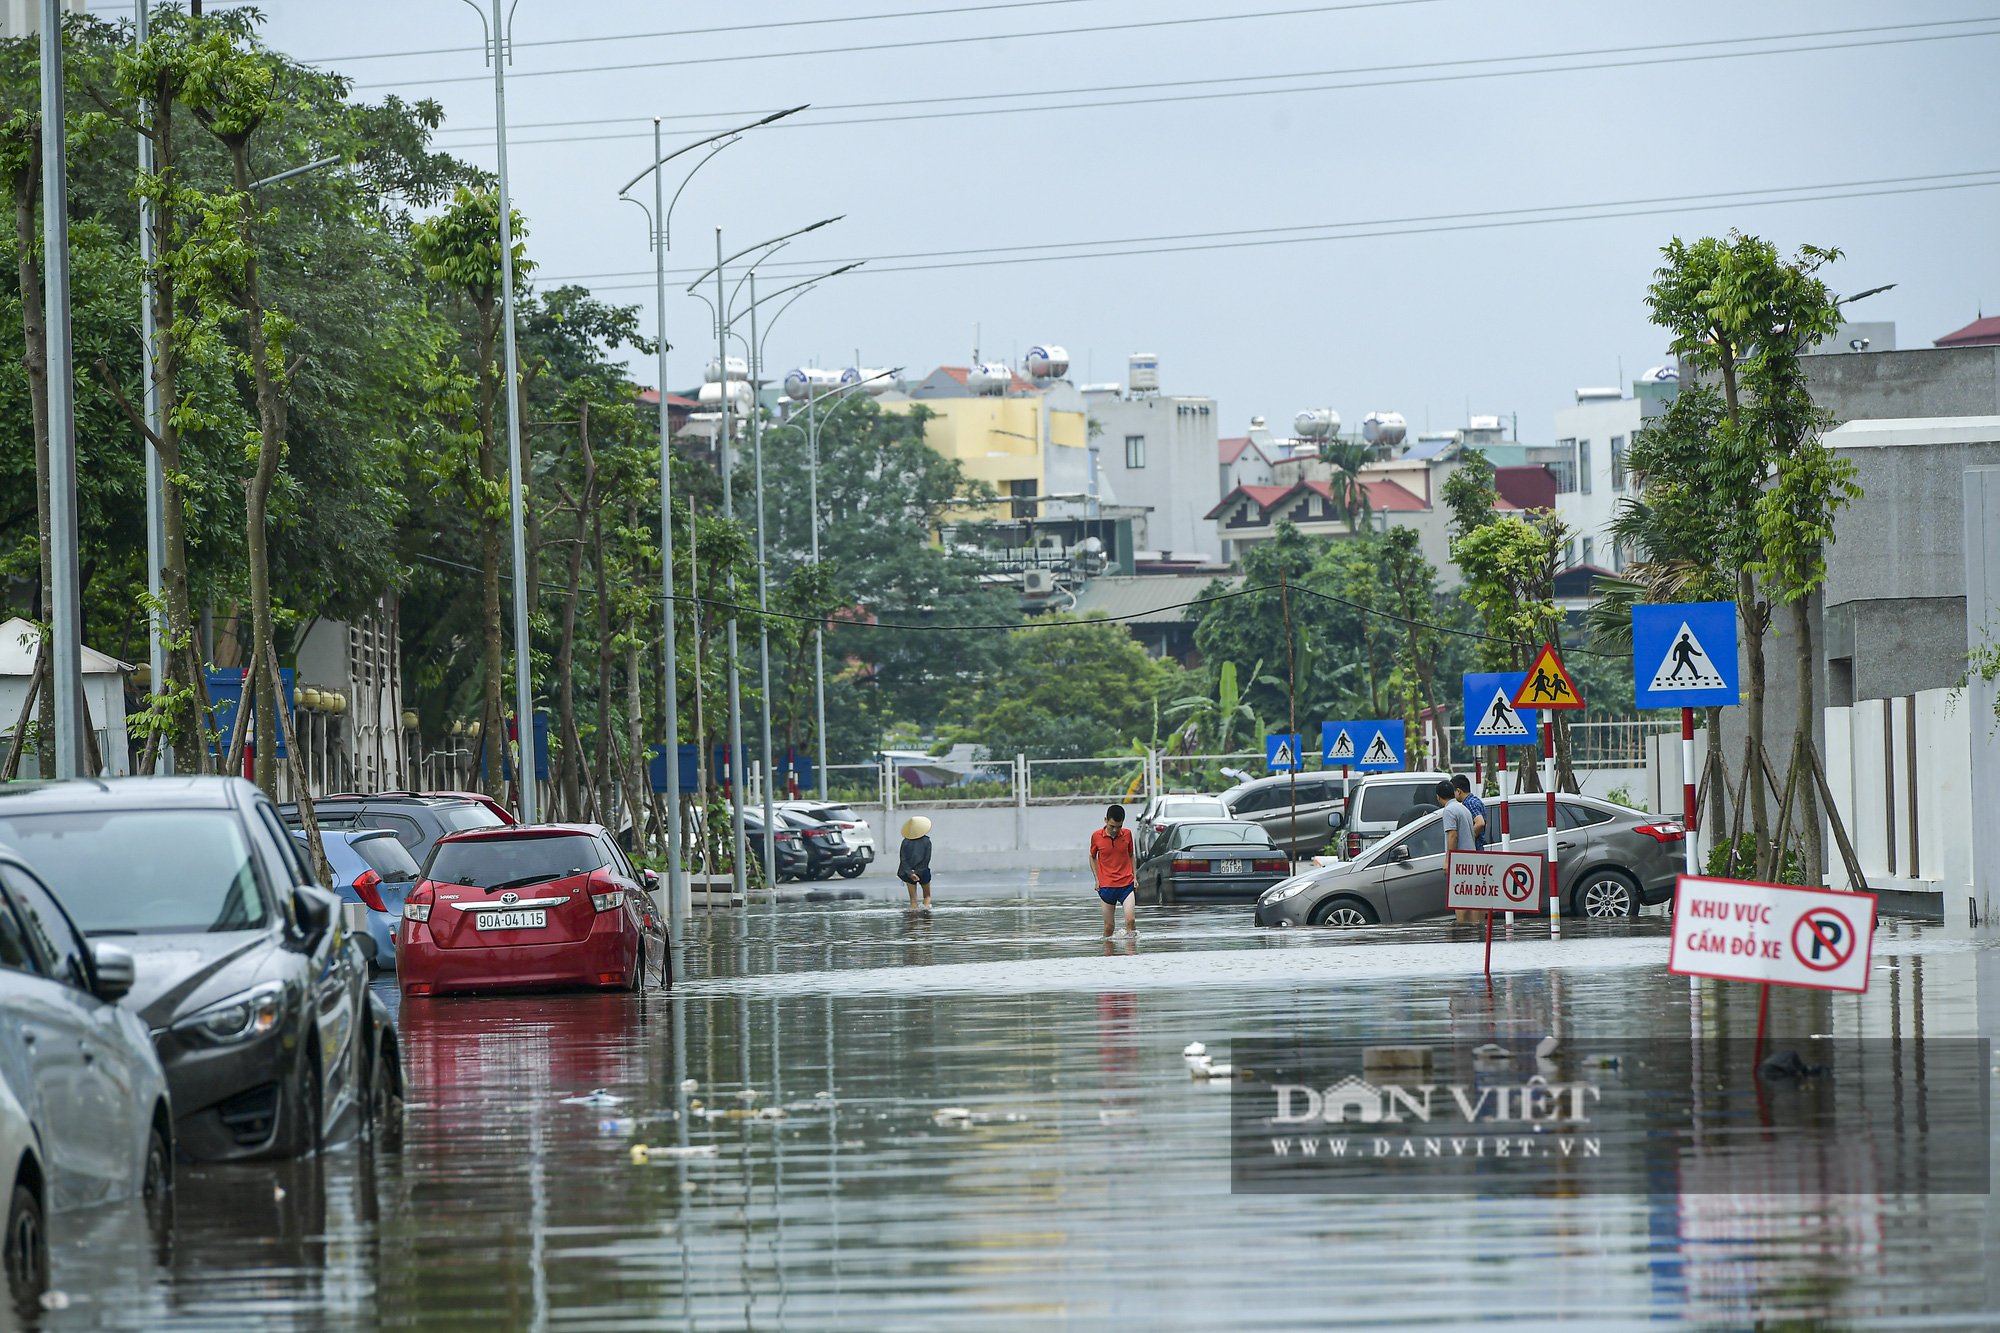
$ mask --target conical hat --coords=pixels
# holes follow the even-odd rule
[[[922,837],[928,834],[932,826],[931,820],[927,817],[919,815],[912,817],[906,821],[902,828],[902,837],[912,839]]]

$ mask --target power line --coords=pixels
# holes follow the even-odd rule
[[[1201,96],[1131,99],[1096,103],[984,108],[966,111],[831,120],[823,118],[829,112],[933,106],[1047,97],[1073,97],[1168,88],[1200,88],[1249,83],[1401,73],[1414,70],[1473,70],[1472,74],[1410,81],[1441,81],[1583,71],[1663,62],[1674,58],[1542,69],[1477,71],[1483,66],[1677,51],[1921,30],[2000,22],[1998,17],[1865,27],[1556,52],[1266,74],[1089,86],[1075,88],[838,103],[817,103],[809,114],[782,127],[792,129],[824,125],[845,125],[1150,104],[1159,101],[1201,100]],[[651,117],[596,117],[575,120],[531,122],[511,127],[516,130],[549,129],[651,123]],[[1681,59],[1716,59],[1860,48],[1893,43],[1884,41],[1717,53]],[[587,142],[645,137],[649,130],[624,133],[510,141],[510,145]],[[1266,95],[1393,86],[1398,83],[1384,82],[1361,85],[1252,89],[1236,95]],[[713,121],[763,113],[757,109],[665,115],[667,121]],[[491,134],[492,126],[446,127],[447,134]],[[1939,34],[1931,40],[1996,34],[1958,32]],[[487,146],[482,143],[460,143],[455,148]]]
[[[1657,207],[1626,207],[1608,204],[1573,205],[1566,210],[1515,210],[1519,213],[1558,212],[1552,216],[1499,216],[1492,212],[1443,215],[1432,225],[1375,225],[1373,230],[1351,230],[1331,234],[1256,236],[1252,238],[1169,245],[1146,244],[1071,253],[1035,253],[1004,257],[901,264],[873,262],[858,274],[869,275],[1006,266],[1020,264],[1271,247],[1285,245],[1499,229],[1665,215],[1723,209],[1909,195],[2000,186],[2000,170],[1914,179],[1952,182],[1883,188],[1794,187],[1789,191],[1750,191],[1674,198]],[[595,283],[594,291],[634,290],[650,283]],[[578,280],[553,277],[543,281],[552,284]],[[1967,180],[1957,178],[1980,174],[1993,179]],[[1786,194],[1790,197],[1753,197],[1768,194]],[[1374,224],[1340,224],[1351,228]],[[891,261],[901,256],[880,256]]]
[[[969,4],[943,8],[800,19],[651,32],[559,38],[509,43],[512,50],[524,49],[788,29],[994,11],[1004,11],[1096,2],[1096,0],[1010,0],[1006,3]],[[379,52],[304,59],[303,64],[334,64],[370,60],[454,54],[483,54],[484,48],[458,47]]]
[[[661,60],[547,70],[514,71],[512,79],[713,65],[798,57],[867,53],[1004,41],[1182,27],[1435,4],[1442,0],[1357,0],[1351,3],[1289,9],[1136,21],[1066,28],[994,33],[784,51],[770,51],[669,60]],[[441,77],[356,85],[357,90],[405,87],[412,83],[439,84],[488,81],[489,74]]]

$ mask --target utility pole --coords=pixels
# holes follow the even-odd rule
[[[828,800],[827,751],[825,719],[824,622],[816,622],[814,627],[815,643],[815,683],[817,758],[816,771],[819,796],[822,801]],[[818,488],[819,459],[816,409],[817,397],[808,385],[809,492],[811,559],[816,567],[820,562]],[[857,350],[856,368],[859,375],[859,356]]]
[[[516,763],[520,819],[523,824],[538,824],[538,796],[534,741],[531,633],[524,524],[525,504],[517,359],[511,226],[511,198],[508,186],[504,69],[511,47],[501,0],[493,0],[492,60],[496,103],[497,182],[498,223],[502,277],[504,384],[509,462],[513,580],[516,706],[519,747]],[[505,745],[504,733],[492,743]],[[44,0],[45,9],[57,0]]]
[[[761,445],[761,405],[758,401],[758,379],[761,369],[761,349],[757,334],[756,273],[754,267],[748,271],[750,332],[747,372],[752,395],[750,425],[756,498],[760,673],[760,703],[764,864],[773,888],[772,904],[775,913],[777,902],[773,788],[775,783],[771,730],[770,687],[767,604],[768,592],[766,549],[765,497]]]
[[[675,977],[679,976],[684,912],[688,909],[683,861],[683,837],[680,802],[679,728],[676,638],[676,611],[673,586],[674,554],[671,520],[670,414],[668,395],[664,260],[667,239],[660,157],[661,118],[653,118],[654,157],[653,250],[656,262],[656,341],[658,352],[660,471],[660,519],[663,599],[665,768],[667,773],[666,811],[668,829],[669,934],[675,960]]]
[[[43,151],[42,187],[45,260],[45,304],[50,454],[49,466],[52,576],[52,651],[46,656],[53,674],[55,778],[68,779],[86,775],[81,664],[82,638],[70,286],[65,93],[60,0],[40,0],[40,99]]]
[[[165,692],[166,665],[164,587],[164,480],[162,463],[151,437],[143,441],[146,465],[147,582],[153,611],[149,618],[149,667],[152,694]],[[149,197],[142,193],[138,202],[141,269],[140,305],[146,422],[155,438],[163,432],[159,387],[151,372],[156,355],[156,327],[148,276],[153,263],[152,208]],[[138,136],[138,174],[148,177],[154,170],[153,142],[143,131]],[[149,13],[146,0],[135,0],[135,46],[142,46],[149,38]],[[171,742],[163,740],[159,748],[154,772],[170,776],[175,772],[175,756]],[[137,108],[139,121],[146,122],[150,104],[142,97]]]
[[[737,895],[747,895],[746,850],[743,811],[743,790],[746,767],[742,749],[738,639],[738,623],[735,612],[735,578],[730,576],[731,611],[726,626],[728,714],[734,889]],[[716,227],[716,315],[718,342],[719,464],[723,489],[724,518],[733,522],[732,454],[729,430],[727,353],[728,309],[724,288],[722,231]],[[775,870],[767,861],[765,871],[775,894]]]

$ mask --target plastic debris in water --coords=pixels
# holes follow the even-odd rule
[[[1183,1050],[1183,1056],[1190,1058],[1206,1055],[1206,1048],[1204,1043],[1197,1041],[1188,1044]]]
[[[782,1107],[769,1107],[756,1110],[753,1118],[764,1121],[774,1121],[788,1118],[788,1112]]]
[[[692,1093],[698,1090],[699,1084],[697,1080],[690,1078],[682,1081],[680,1085],[680,1090],[687,1093]]]
[[[53,1310],[68,1309],[71,1303],[71,1298],[68,1293],[59,1289],[43,1292],[38,1299],[42,1309]]]
[[[934,1111],[933,1116],[934,1121],[941,1125],[954,1124],[963,1126],[971,1124],[972,1114],[969,1108],[959,1107],[943,1107]]]
[[[1482,1061],[1491,1060],[1511,1060],[1513,1054],[1508,1048],[1497,1043],[1488,1042],[1474,1048],[1472,1053],[1476,1060]]]
[[[745,1088],[737,1091],[736,1096],[739,1100],[746,1102],[754,1102],[764,1095],[760,1090]]]
[[[601,1120],[598,1127],[601,1133],[632,1133],[636,1128],[637,1121],[633,1118],[622,1118]]]
[[[273,1195],[274,1201],[282,1201],[286,1196],[286,1192],[283,1187],[274,1185],[273,1190]]]
[[[1107,1124],[1132,1120],[1137,1117],[1137,1110],[1128,1108],[1109,1108],[1100,1110],[1099,1115],[1100,1123]]]
[[[1586,1057],[1582,1062],[1583,1066],[1587,1068],[1610,1070],[1616,1070],[1620,1068],[1620,1057],[1616,1055],[1597,1055]]]
[[[1550,1058],[1559,1045],[1558,1039],[1554,1035],[1544,1037],[1537,1045],[1535,1052],[1537,1058],[1543,1059]]]
[[[1234,1077],[1234,1070],[1232,1064],[1208,1062],[1191,1071],[1194,1078],[1201,1080],[1226,1080]]]
[[[626,1099],[609,1093],[600,1087],[586,1094],[561,1099],[561,1104],[595,1107],[607,1107],[623,1104]]]

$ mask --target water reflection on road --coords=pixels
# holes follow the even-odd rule
[[[396,1158],[349,1146],[301,1166],[183,1170],[171,1229],[118,1209],[58,1224],[55,1282],[70,1299],[45,1328],[753,1329],[1285,1328],[1568,1321],[1615,1327],[1665,1321],[1950,1328],[2000,1309],[1990,1265],[2000,1228],[1991,1198],[1578,1197],[1553,1200],[1230,1195],[1226,1090],[1190,1080],[1179,1051],[1197,1038],[1225,1059],[1232,1038],[1299,1034],[1436,1041],[1550,1032],[1687,1041],[1691,1030],[1743,1037],[1756,1023],[1754,990],[1690,983],[1665,975],[1662,922],[1572,927],[1557,944],[1538,926],[1496,946],[1492,992],[1479,978],[1479,943],[1440,926],[1358,933],[1252,931],[1241,908],[1143,913],[1139,939],[1100,940],[1095,900],[1075,885],[994,878],[919,917],[889,903],[779,904],[698,917],[689,930],[688,979],[674,994],[414,1002],[401,1013],[410,1096],[405,1150]],[[1877,940],[1875,988],[1863,998],[1781,991],[1772,1004],[1774,1032],[1921,1036],[1980,1032],[2000,1002],[2000,952],[1891,923]]]

